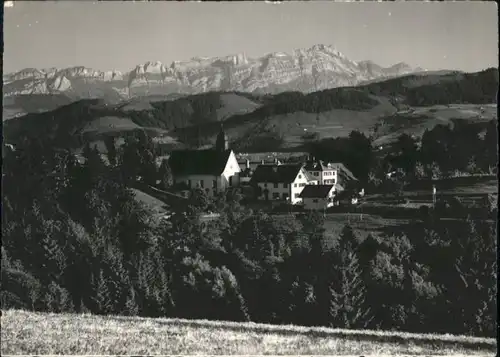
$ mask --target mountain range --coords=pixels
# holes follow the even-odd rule
[[[423,70],[419,68],[412,68],[404,62],[385,68],[370,61],[356,62],[349,59],[333,47],[324,45],[316,45],[306,49],[298,49],[288,53],[271,53],[258,58],[249,58],[244,54],[222,57],[196,57],[186,61],[175,61],[168,66],[157,61],[140,64],[128,72],[96,70],[82,66],[60,69],[55,68],[45,69],[29,68],[3,76],[3,98],[21,95],[46,94],[63,94],[72,99],[102,98],[111,103],[115,103],[135,97],[148,95],[193,94],[215,91],[234,91],[272,94],[287,91],[309,92],[331,88],[357,85],[363,82],[394,77]]]

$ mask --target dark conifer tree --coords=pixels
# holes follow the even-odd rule
[[[369,323],[371,318],[370,313],[370,308],[367,303],[366,298],[366,289],[361,269],[357,258],[356,251],[358,244],[351,227],[347,226],[343,229],[334,257],[335,261],[332,270],[330,289],[331,296],[330,305],[330,325],[335,327],[354,328],[365,328]]]

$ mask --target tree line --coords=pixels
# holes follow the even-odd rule
[[[307,143],[306,148],[315,157],[332,162],[343,162],[361,182],[379,186],[386,178],[386,174],[393,171],[398,171],[404,176],[406,181],[410,181],[426,179],[438,179],[463,175],[488,174],[494,174],[496,169],[497,155],[497,120],[477,124],[463,123],[458,120],[452,126],[439,124],[430,130],[426,129],[420,140],[408,134],[401,134],[394,143],[381,153],[373,145],[373,138],[354,130],[348,137],[336,138],[329,138],[314,142]]]
[[[134,316],[198,318],[354,328],[393,329],[418,332],[445,332],[492,336],[495,332],[496,300],[496,251],[495,226],[488,221],[469,218],[453,221],[440,220],[439,212],[429,211],[425,217],[400,231],[372,234],[363,239],[348,225],[339,235],[325,230],[323,216],[313,212],[279,217],[250,209],[241,204],[242,196],[236,188],[211,199],[196,189],[185,205],[173,207],[171,219],[158,222],[146,208],[136,201],[130,188],[136,180],[169,181],[168,167],[159,170],[151,164],[156,158],[154,146],[145,134],[128,139],[124,146],[114,149],[108,141],[109,164],[105,164],[96,149],[86,146],[83,152],[84,161],[79,162],[71,152],[32,140],[26,141],[5,155],[3,181],[1,307],[56,312],[91,312],[97,314],[121,314]],[[220,213],[219,219],[202,223],[199,214],[208,210]]]

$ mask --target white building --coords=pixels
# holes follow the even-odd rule
[[[300,194],[306,185],[317,185],[318,181],[313,178],[303,168],[301,164],[286,164],[282,165],[276,164],[274,165],[259,165],[256,169],[252,176],[251,183],[258,191],[258,198],[266,200],[280,200],[289,202],[294,205],[302,202]]]
[[[307,162],[304,166],[305,170],[312,176],[319,181],[320,184],[325,185],[331,184],[335,185],[340,184],[345,186],[345,181],[357,180],[349,169],[348,169],[341,163],[325,163],[321,160],[316,160],[314,159]]]
[[[323,210],[333,206],[335,203],[334,199],[336,191],[335,190],[335,185],[330,184],[328,185],[309,185],[305,187],[302,191],[300,195],[303,201],[303,207],[308,210]]]
[[[172,171],[174,183],[175,185],[183,184],[188,189],[200,188],[205,190],[209,196],[213,196],[215,193],[220,192],[230,187],[234,187],[239,186],[239,179],[240,167],[236,159],[234,152],[228,148],[227,137],[222,129],[217,138],[215,149],[201,150],[191,150],[173,151],[169,159],[169,165]]]

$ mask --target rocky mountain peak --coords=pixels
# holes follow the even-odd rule
[[[406,64],[401,62],[387,68],[378,65],[370,61],[355,62],[346,57],[332,45],[316,44],[308,48],[297,49],[289,53],[283,52],[275,52],[256,58],[249,58],[244,52],[223,57],[195,57],[185,61],[173,61],[169,67],[158,61],[150,61],[136,65],[134,69],[126,73],[115,71],[99,71],[83,66],[60,69],[41,70],[30,68],[4,76],[4,96],[33,93],[34,90],[51,92],[78,93],[80,97],[85,93],[98,87],[100,91],[112,92],[121,97],[141,96],[146,94],[197,93],[209,91],[238,91],[275,93],[290,90],[299,90],[305,92],[343,86],[352,86],[365,81],[410,73],[414,70]]]

